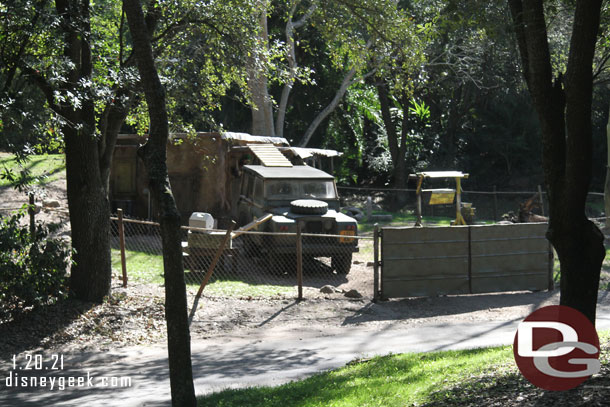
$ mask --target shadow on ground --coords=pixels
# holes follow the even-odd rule
[[[94,304],[73,299],[66,299],[52,305],[38,307],[30,311],[19,314],[13,321],[0,324],[0,359],[4,361],[8,360],[13,354],[17,354],[26,350],[30,350],[44,345],[43,341],[48,338],[62,331],[74,321],[84,314],[94,306]]]
[[[431,297],[409,298],[400,300],[384,301],[376,303],[368,303],[356,311],[353,316],[348,317],[344,320],[343,325],[355,324],[372,321],[385,321],[409,319],[420,319],[433,317],[463,314],[486,310],[492,312],[496,309],[511,307],[528,306],[533,310],[557,294],[556,290],[549,292],[530,292],[470,295]]]

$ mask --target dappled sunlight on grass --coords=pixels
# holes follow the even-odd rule
[[[199,406],[279,406],[301,406],[305,407],[340,406],[403,406],[427,401],[429,395],[440,388],[450,386],[469,376],[488,370],[495,364],[504,363],[513,357],[510,347],[496,348],[385,356],[350,364],[343,368],[314,376],[308,379],[275,387],[262,387],[239,390],[229,390],[199,398]]]
[[[269,297],[278,295],[282,296],[294,294],[296,289],[292,286],[256,284],[235,280],[216,280],[212,279],[205,289],[205,293],[213,295],[235,297]],[[158,284],[160,285],[164,283],[163,270],[163,257],[159,254],[153,254],[131,250],[126,250],[126,258],[128,281],[132,281],[141,283]],[[112,264],[113,274],[117,276],[122,275],[120,252],[118,249],[112,249]],[[194,288],[198,288],[203,276],[202,272],[197,279],[189,278],[185,279],[187,286]]]
[[[30,157],[29,161],[25,164],[25,168],[29,170],[31,178],[41,177],[36,184],[41,185],[45,185],[62,177],[65,170],[65,160],[63,154],[51,154],[47,155],[34,155]],[[9,154],[2,154],[0,157],[0,171],[4,171],[5,167],[13,171],[17,176],[20,170],[20,168],[13,159],[13,156]],[[10,186],[10,182],[5,179],[0,179],[0,187]]]
[[[128,280],[130,280],[147,283],[161,284],[164,282],[163,273],[163,259],[161,255],[157,255],[136,251],[126,250],[126,259]],[[120,251],[116,249],[112,249],[112,264],[113,274],[122,275],[121,268],[121,264]]]

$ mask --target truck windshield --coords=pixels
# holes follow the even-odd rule
[[[313,198],[320,199],[335,199],[336,195],[333,181],[317,180],[267,180],[265,183],[265,197],[268,199],[276,199],[280,200]]]

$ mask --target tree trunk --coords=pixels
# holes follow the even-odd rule
[[[604,211],[606,214],[606,222],[603,229],[610,230],[610,109],[609,107],[608,118],[608,123],[606,126],[606,147],[607,151],[606,168],[606,182],[604,185]]]
[[[110,291],[111,267],[109,238],[110,226],[110,210],[105,187],[102,177],[98,143],[93,134],[95,126],[95,111],[92,96],[82,91],[79,84],[91,80],[93,67],[89,40],[91,31],[89,1],[57,0],[55,4],[60,20],[60,25],[64,33],[64,55],[72,64],[65,84],[58,89],[54,89],[39,76],[34,77],[54,111],[68,120],[62,128],[65,139],[67,191],[71,225],[72,245],[75,251],[70,283],[71,292],[78,298],[86,301],[101,302]],[[65,101],[55,103],[56,92],[65,97]],[[80,106],[76,107],[73,98],[81,94]]]
[[[107,106],[100,120],[100,128],[101,138],[98,143],[100,162],[101,177],[107,196],[109,193],[109,184],[114,150],[120,129],[124,122],[134,101],[135,96],[131,92],[124,89],[119,89],[116,94],[114,102]]]
[[[111,285],[111,267],[109,238],[110,234],[110,211],[108,199],[100,173],[97,145],[93,135],[78,131],[71,126],[64,126],[66,165],[67,191],[71,228],[72,246],[75,251],[74,259],[75,263],[71,268],[70,286],[71,292],[78,298],[85,301],[102,302],[103,298],[109,294]]]
[[[275,132],[277,137],[283,137],[284,125],[289,96],[297,76],[298,64],[296,58],[296,50],[294,36],[294,30],[302,27],[311,16],[317,7],[318,3],[313,3],[302,18],[295,22],[292,20],[300,0],[293,1],[292,7],[287,19],[285,30],[286,44],[287,48],[286,52],[286,56],[289,66],[289,75],[283,88],[275,122]]]
[[[378,82],[376,85],[382,115],[382,119],[385,127],[388,139],[388,144],[392,161],[395,165],[398,159],[399,150],[398,145],[398,138],[396,125],[391,117],[389,93],[388,92],[387,85],[383,82]]]
[[[249,58],[248,77],[248,86],[251,94],[252,102],[255,105],[251,108],[252,118],[252,135],[275,136],[275,132],[273,116],[273,110],[270,96],[268,92],[267,67],[267,58],[266,54],[269,40],[268,36],[267,19],[268,0],[259,0],[259,37],[257,40],[257,48],[253,52],[251,58]]]
[[[602,232],[585,216],[585,205],[591,178],[592,146],[591,114],[592,92],[592,65],[600,19],[601,0],[577,0],[566,75],[553,80],[543,4],[541,0],[536,1],[508,0],[513,20],[525,78],[541,123],[543,146],[543,165],[549,200],[549,228],[547,236],[558,253],[561,268],[561,305],[569,306],[582,312],[591,322],[595,323],[597,295],[601,265],[605,256]]]
[[[145,92],[150,118],[150,134],[146,145],[138,152],[142,156],[149,175],[150,189],[160,212],[161,236],[162,242],[166,300],[165,305],[168,339],[168,351],[172,405],[176,407],[196,407],[196,401],[193,382],[186,292],[182,254],[180,224],[181,219],[171,191],[166,162],[166,152],[169,130],[165,98],[165,91],[160,81],[154,62],[150,37],[139,0],[125,0],[124,5],[133,42],[133,47],[136,58],[141,81]]]

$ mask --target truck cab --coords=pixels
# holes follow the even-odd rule
[[[357,221],[339,211],[340,204],[334,177],[321,170],[303,165],[288,167],[268,167],[260,165],[244,165],[240,193],[234,215],[240,227],[269,214],[273,215],[269,221],[260,226],[259,231],[279,233],[296,233],[298,223],[304,235],[303,240],[303,255],[311,257],[330,257],[333,269],[340,274],[347,274],[350,270],[353,252],[358,251],[357,239],[352,238],[357,235]],[[270,235],[248,235],[248,244],[259,253],[268,255],[272,259],[274,254],[292,254],[296,252],[295,237],[289,238]],[[332,235],[340,235],[340,238],[324,237],[317,238],[311,234]]]

